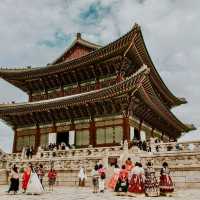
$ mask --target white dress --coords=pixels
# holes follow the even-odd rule
[[[43,186],[42,186],[37,174],[35,173],[37,172],[31,172],[30,178],[27,186],[26,194],[42,194],[44,191]]]

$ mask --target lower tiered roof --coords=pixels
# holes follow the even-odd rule
[[[124,113],[127,115],[131,115],[138,118],[154,128],[171,136],[179,136],[181,132],[186,132],[193,129],[194,127],[186,125],[177,119],[174,115],[160,100],[157,96],[152,86],[150,79],[150,69],[145,66],[143,67],[126,79],[112,86],[101,89],[79,94],[47,100],[15,104],[0,104],[0,118],[1,118],[14,128],[53,123],[64,121],[70,121],[78,119],[101,117],[108,115],[116,115]]]

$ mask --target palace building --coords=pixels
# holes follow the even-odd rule
[[[126,140],[129,142],[134,139],[140,139],[144,140],[156,136],[161,136],[164,138],[176,138],[180,136],[182,132],[187,132],[195,128],[193,125],[187,125],[183,123],[171,112],[171,108],[186,103],[186,99],[176,97],[167,87],[161,78],[154,65],[146,48],[140,27],[136,24],[129,32],[110,44],[103,46],[97,45],[82,39],[81,34],[77,32],[77,37],[70,47],[56,60],[46,66],[32,68],[32,67],[14,69],[0,68],[0,77],[27,93],[29,97],[29,101],[25,103],[20,103],[0,104],[0,118],[13,128],[14,134],[13,152],[20,152],[24,146],[32,146],[36,151],[39,146],[46,145],[50,143],[59,143],[64,142],[77,148],[92,146],[96,147],[120,145],[122,141]]]

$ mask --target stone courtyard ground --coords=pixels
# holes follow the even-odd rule
[[[45,192],[44,194],[40,195],[25,195],[21,193],[20,193],[16,195],[7,195],[5,191],[7,190],[8,186],[0,186],[0,200],[112,200],[119,200],[124,199],[122,200],[137,199],[133,197],[124,197],[116,196],[111,192],[107,191],[104,193],[93,194],[90,188],[67,187],[56,187],[54,191],[55,192]],[[149,197],[137,198],[143,200],[143,199],[150,200],[169,200],[167,199],[174,200],[200,200],[200,190],[196,189],[187,189],[183,190],[177,190],[173,197],[161,197],[153,198]]]

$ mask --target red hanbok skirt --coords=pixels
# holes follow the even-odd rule
[[[174,185],[170,176],[168,175],[161,175],[160,178],[160,185],[159,183],[160,187],[160,192],[165,193],[173,192],[174,190]]]
[[[119,173],[115,173],[111,178],[108,183],[108,188],[113,189],[114,190],[116,186],[119,176]]]
[[[133,175],[131,178],[129,185],[128,190],[130,193],[134,193],[139,194],[144,193],[144,182],[141,176],[134,174]]]

